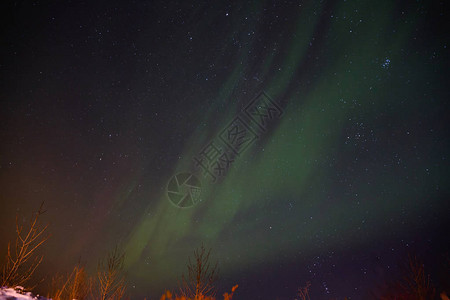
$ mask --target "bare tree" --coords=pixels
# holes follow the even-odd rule
[[[181,296],[173,295],[170,291],[166,291],[160,298],[160,300],[195,300],[191,298],[185,296]],[[232,289],[231,293],[225,292],[223,295],[223,299],[226,300],[232,300],[234,293],[238,287],[238,285],[236,285],[232,287]],[[216,300],[216,298],[212,296],[199,296],[195,298],[197,300]]]
[[[60,300],[73,299],[82,300],[87,299],[91,289],[92,280],[86,274],[84,267],[77,265],[70,274],[65,281],[61,276],[54,277],[52,281],[52,290],[53,290],[51,298],[54,300]]]
[[[434,298],[435,290],[431,283],[430,276],[425,274],[424,264],[419,261],[416,256],[409,256],[408,263],[409,272],[405,277],[402,285],[403,289],[416,297],[421,300],[431,299]]]
[[[187,276],[182,275],[182,281],[180,291],[182,296],[196,300],[201,299],[204,297],[214,297],[216,293],[216,290],[214,285],[217,278],[217,262],[212,266],[210,262],[210,256],[211,248],[207,251],[202,243],[202,246],[194,251],[194,260],[192,261],[190,256],[187,267],[188,271]]]
[[[105,260],[100,262],[97,273],[99,298],[101,300],[114,300],[121,299],[124,297],[126,285],[125,283],[125,279],[122,273],[123,265],[125,254],[119,251],[117,246],[115,249],[108,254]]]
[[[436,291],[432,284],[430,277],[425,274],[424,264],[419,261],[416,256],[409,256],[404,271],[404,276],[400,280],[396,280],[392,282],[388,282],[379,292],[380,296],[377,296],[377,291],[373,293],[377,299],[386,300],[396,299],[401,300],[407,300],[412,299],[419,300],[434,299]]]
[[[310,299],[309,294],[309,289],[311,285],[312,284],[308,281],[305,286],[298,289],[298,291],[297,295],[299,300],[308,300]]]
[[[3,267],[1,277],[1,286],[10,286],[23,285],[28,282],[35,271],[42,261],[43,257],[35,255],[37,249],[41,246],[48,240],[49,236],[45,234],[48,224],[42,227],[39,224],[39,217],[45,212],[43,209],[44,202],[42,202],[38,210],[30,221],[28,229],[24,230],[23,226],[19,224],[17,217],[16,218],[16,237],[15,246],[11,250],[11,243],[8,243],[6,261]]]

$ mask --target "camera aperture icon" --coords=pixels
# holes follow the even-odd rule
[[[188,208],[196,205],[201,199],[201,182],[197,177],[190,173],[179,173],[171,178],[168,184],[167,189],[167,194],[169,199],[172,204],[179,208]]]

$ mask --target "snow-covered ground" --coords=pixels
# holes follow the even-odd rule
[[[23,293],[22,290],[24,289],[20,287],[16,287],[16,289],[3,287],[0,290],[0,300],[33,300],[37,299],[42,300],[48,300],[47,298],[39,296],[39,295],[35,296],[30,292]]]

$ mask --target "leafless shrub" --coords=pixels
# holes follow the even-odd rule
[[[17,217],[16,218],[16,240],[12,250],[11,247],[11,243],[8,243],[6,261],[2,269],[1,280],[1,286],[22,286],[28,282],[41,262],[42,262],[43,256],[36,256],[36,250],[46,242],[49,237],[46,233],[48,224],[43,227],[39,225],[39,218],[44,213],[43,206],[44,202],[42,202],[38,210],[30,221],[29,227],[24,230],[23,226],[19,224]]]

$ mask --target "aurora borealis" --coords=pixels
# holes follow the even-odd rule
[[[446,285],[441,262],[448,252],[449,174],[448,161],[449,39],[444,1],[305,1],[195,2],[109,1],[53,3],[26,1],[9,5],[9,15],[3,23],[1,55],[0,202],[1,256],[14,235],[15,214],[27,216],[45,199],[52,238],[45,246],[41,276],[66,271],[80,260],[93,269],[104,252],[118,244],[126,251],[125,268],[131,299],[158,299],[164,289],[175,289],[192,251],[204,242],[220,264],[220,293],[239,283],[236,299],[294,299],[297,288],[311,280],[311,299],[365,299],[369,293],[399,273],[399,263],[411,252],[422,258],[439,287]],[[233,163],[220,180],[214,183],[195,166],[194,158],[213,139],[261,92],[265,92],[283,111]],[[183,210],[169,203],[166,186],[173,175],[195,171],[202,184],[202,202]]]

